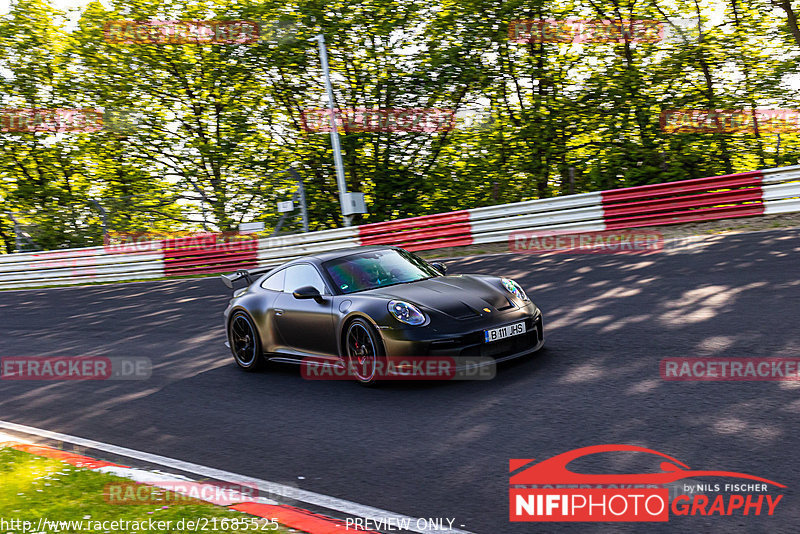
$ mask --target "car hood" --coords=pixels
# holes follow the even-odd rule
[[[506,295],[506,291],[491,282],[496,279],[464,275],[444,276],[371,290],[370,294],[391,299],[404,300],[431,310],[437,311],[458,319],[467,319],[482,316],[485,312],[484,308],[488,308],[491,312],[509,309],[515,306]]]

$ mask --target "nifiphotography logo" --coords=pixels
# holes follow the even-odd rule
[[[772,516],[784,495],[768,492],[786,486],[762,477],[737,472],[710,470],[696,470],[668,455],[645,447],[621,444],[606,444],[575,449],[537,463],[532,459],[511,459],[508,464],[511,475],[509,488],[510,522],[665,522],[670,520],[670,512],[676,516]],[[615,474],[583,474],[568,470],[567,464],[596,453],[635,452],[661,457],[660,472]],[[726,478],[724,482],[697,482],[698,477]],[[670,491],[678,481],[684,481],[677,492]]]

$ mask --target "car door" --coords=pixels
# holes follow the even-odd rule
[[[262,340],[265,352],[273,352],[282,350],[286,348],[286,343],[281,337],[276,324],[275,308],[278,297],[283,294],[285,275],[286,270],[283,269],[269,276],[261,283],[261,287],[264,291],[264,310],[266,331],[262,333]]]
[[[289,348],[302,353],[336,358],[338,353],[332,309],[333,298],[331,292],[314,265],[308,263],[293,264],[286,268],[283,293],[277,297],[274,305],[275,321],[281,336]],[[298,299],[293,296],[294,290],[306,286],[312,286],[318,289],[322,297],[320,301],[313,299]]]

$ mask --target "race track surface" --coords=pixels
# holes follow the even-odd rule
[[[152,378],[141,381],[24,382],[0,380],[0,419],[102,441],[287,484],[416,517],[456,517],[455,527],[481,534],[544,532],[798,532],[800,472],[799,442],[800,382],[667,382],[659,377],[659,360],[666,357],[719,356],[741,357],[800,356],[800,231],[792,229],[723,237],[704,247],[648,255],[496,255],[448,260],[449,273],[503,274],[519,281],[544,313],[547,344],[535,357],[503,366],[491,381],[432,383],[395,383],[371,390],[346,381],[304,381],[296,367],[285,366],[252,375],[238,370],[226,348],[221,316],[230,292],[215,278],[0,293],[0,356],[59,355],[146,356],[154,363]],[[508,461],[512,458],[545,459],[578,447],[610,443],[636,444],[664,452],[694,468],[737,471],[765,477],[788,485],[774,517],[672,517],[668,524],[520,524],[508,522]],[[581,465],[588,471],[636,472],[639,467],[616,457],[614,463]]]

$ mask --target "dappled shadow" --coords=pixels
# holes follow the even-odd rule
[[[230,295],[216,279],[206,279],[2,293],[0,299],[2,355],[86,355],[151,357],[154,367],[151,379],[138,382],[0,382],[0,418],[132,447],[273,480],[300,480],[301,487],[404,513],[429,517],[454,516],[472,532],[527,532],[530,528],[507,523],[508,458],[547,458],[574,448],[605,443],[635,444],[662,451],[694,467],[739,471],[774,479],[790,487],[774,518],[673,518],[670,525],[648,526],[648,532],[675,528],[737,532],[789,532],[800,507],[792,496],[800,482],[800,465],[790,452],[798,442],[799,382],[666,382],[659,377],[659,361],[666,357],[744,357],[797,356],[800,340],[798,329],[800,232],[795,229],[705,239],[703,243],[650,255],[498,255],[448,260],[449,272],[505,275],[518,280],[544,313],[546,348],[529,358],[502,365],[492,381],[396,384],[370,389],[339,381],[306,381],[295,367],[278,366],[254,375],[238,371],[225,348],[221,314]],[[583,531],[636,532],[634,525],[588,525]],[[546,531],[569,531],[567,524]]]
[[[503,432],[498,456],[546,458],[579,446],[606,443],[627,443],[647,446],[680,458],[687,463],[743,471],[781,480],[791,488],[800,482],[797,463],[788,452],[800,437],[796,415],[800,400],[800,382],[671,382],[660,379],[658,362],[664,357],[798,357],[800,334],[798,330],[800,234],[797,230],[778,230],[751,234],[709,238],[691,247],[642,256],[624,255],[503,255],[469,258],[448,264],[460,272],[495,272],[516,278],[544,311],[547,344],[552,358],[545,367],[519,366],[514,376],[500,376],[505,386],[478,396],[475,401],[503,403],[535,397],[539,401],[520,406],[513,423],[519,432]],[[771,531],[781,524],[789,532],[788,523],[749,520],[739,525],[717,518],[706,520],[689,519],[690,526],[728,531]],[[800,510],[786,498],[777,512],[785,521]],[[481,419],[480,408],[465,414],[459,422],[469,429],[471,416]],[[482,496],[487,498],[503,489],[500,482]]]

